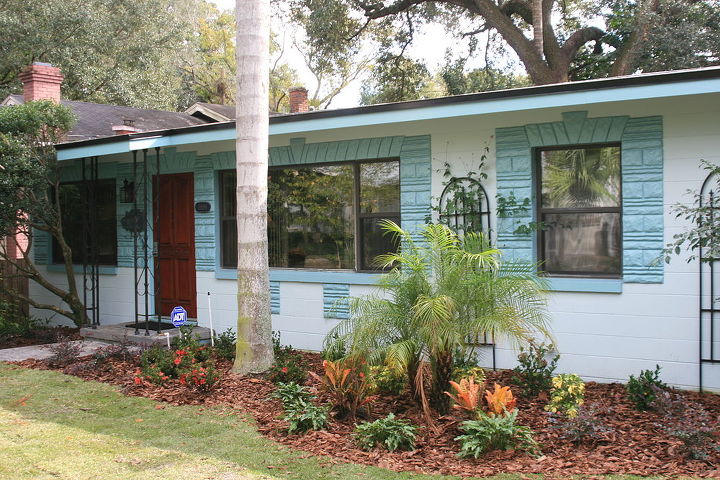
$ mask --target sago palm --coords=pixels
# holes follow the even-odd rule
[[[542,280],[537,277],[534,264],[500,263],[500,251],[490,247],[481,234],[467,233],[461,238],[444,225],[427,224],[417,238],[390,221],[384,221],[383,228],[400,242],[400,252],[378,256],[378,263],[390,268],[378,281],[379,292],[350,300],[350,317],[337,325],[328,336],[329,341],[341,341],[350,346],[350,355],[363,355],[371,362],[383,361],[392,367],[407,373],[414,396],[419,366],[423,360],[429,361],[432,377],[430,402],[439,412],[444,413],[449,409],[449,398],[442,392],[449,390],[454,350],[466,348],[466,340],[486,333],[496,338],[503,337],[519,344],[538,334],[547,334],[546,311]]]

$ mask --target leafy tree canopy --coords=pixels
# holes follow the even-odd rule
[[[187,22],[189,4],[167,0],[89,0],[81,2],[66,0],[47,0],[40,2],[29,2],[21,0],[6,0],[0,13],[0,28],[3,38],[13,40],[0,43],[0,96],[19,91],[18,73],[25,67],[35,61],[49,62],[61,68],[64,75],[63,94],[67,99],[119,104],[140,107],[173,109],[179,102],[180,80],[174,64],[175,53],[190,31]]]
[[[512,50],[524,67],[532,84],[544,84],[579,79],[631,74],[637,71],[652,71],[720,64],[720,2],[713,0],[604,0],[598,2],[575,0],[560,2],[553,0],[400,0],[332,0],[339,6],[333,9],[339,23],[354,22],[360,26],[357,32],[369,31],[375,25],[390,21],[405,24],[404,34],[412,38],[419,24],[440,23],[461,42],[468,39],[495,38],[503,49]],[[448,92],[459,93],[458,88],[503,88],[496,83],[483,81],[481,77],[495,74],[491,69],[482,74],[477,70],[468,83],[457,82],[457,75],[446,76],[452,85]],[[381,60],[374,74],[378,80],[389,76],[392,81],[401,62],[394,61],[387,65],[382,61],[388,47],[381,41],[378,56]],[[402,74],[416,90],[421,73],[416,61],[414,67],[407,63]],[[512,86],[521,79],[504,78],[504,84]],[[292,0],[310,7],[313,0]],[[314,29],[308,28],[308,33],[312,39]],[[347,37],[348,41],[354,38],[352,34]]]

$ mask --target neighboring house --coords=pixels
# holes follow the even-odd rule
[[[700,386],[699,359],[710,357],[710,321],[703,325],[703,355],[700,351],[699,265],[680,257],[668,265],[657,261],[665,244],[687,225],[669,213],[670,205],[690,199],[683,192],[700,187],[707,173],[698,167],[701,159],[720,163],[720,67],[516,89],[384,105],[271,116],[270,123],[269,251],[273,328],[280,331],[284,342],[300,348],[320,350],[325,333],[348,311],[334,307],[337,299],[369,293],[377,277],[370,264],[371,257],[393,246],[377,229],[377,220],[391,217],[407,229],[421,228],[444,188],[443,165],[449,164],[454,176],[465,176],[484,160],[487,179],[481,180],[488,197],[492,235],[507,257],[543,262],[549,278],[551,324],[561,354],[560,371],[579,373],[585,380],[612,381],[660,364],[666,381],[689,389]],[[56,147],[68,182],[79,179],[81,159],[98,158],[100,178],[111,192],[104,200],[100,308],[102,324],[129,322],[134,315],[135,289],[134,266],[145,251],[157,253],[158,302],[151,286],[146,297],[152,314],[157,305],[166,316],[174,305],[183,305],[202,326],[208,326],[208,291],[217,331],[236,325],[234,122],[224,121],[64,143]],[[51,242],[39,235],[35,239],[35,261],[52,273],[55,268]],[[512,218],[496,219],[497,198],[529,204]],[[720,365],[706,362],[702,382],[706,388],[720,389]],[[513,367],[517,353],[499,341],[495,352],[497,367]],[[127,229],[139,215],[148,227],[148,248]],[[543,221],[547,230],[523,232],[516,227]],[[31,294],[43,301],[56,301],[34,285]],[[199,104],[194,112],[210,118],[217,112]],[[159,167],[160,178],[153,195],[151,178]],[[133,196],[121,189],[132,182]],[[572,178],[579,171],[587,183]]]

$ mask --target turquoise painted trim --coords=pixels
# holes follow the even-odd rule
[[[549,284],[548,291],[577,292],[612,293],[622,293],[623,281],[620,279],[607,279],[585,278],[553,277],[546,278]]]
[[[563,121],[496,129],[497,193],[506,197],[513,193],[518,200],[530,198],[534,205],[536,201],[533,179],[533,147],[616,142],[621,142],[622,165],[623,225],[623,279],[625,283],[663,283],[664,266],[654,261],[662,254],[664,221],[663,214],[663,137],[662,116],[631,118],[627,116],[587,118],[587,111],[562,113]],[[528,261],[537,260],[535,235],[519,235],[513,233],[517,226],[534,220],[534,208],[527,212],[513,217],[498,220],[498,243],[511,258]]]
[[[302,134],[319,131],[436,119],[548,108],[566,107],[632,100],[638,100],[713,93],[720,92],[720,79],[707,79],[654,85],[632,86],[598,90],[558,93],[524,97],[486,100],[449,105],[431,106],[391,111],[326,118],[311,119],[270,125],[270,135]],[[58,151],[58,160],[65,160],[87,156],[116,154],[158,146],[166,147],[208,142],[234,140],[236,136],[234,128],[230,126],[226,129],[183,134],[131,140],[119,139],[115,142],[101,145],[81,146]]]
[[[354,285],[374,285],[378,280],[381,274],[362,273],[347,271],[327,271],[292,269],[286,269],[270,268],[270,280],[278,282],[319,283],[344,283]],[[215,279],[237,280],[237,270],[229,268],[216,268],[215,273]]]
[[[280,282],[270,282],[270,304],[271,314],[280,314]]]
[[[104,275],[117,275],[117,267],[113,266],[98,266],[99,274]],[[52,272],[58,272],[65,273],[65,265],[59,264],[50,264],[46,266],[47,271]],[[73,272],[83,274],[83,265],[73,265]]]
[[[349,285],[343,284],[323,284],[323,308],[324,318],[345,319],[349,318],[350,313],[348,300],[349,296]]]

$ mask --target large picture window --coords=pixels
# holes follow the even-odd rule
[[[271,267],[370,271],[376,268],[373,262],[377,255],[393,251],[397,248],[392,239],[379,228],[379,221],[386,218],[400,223],[400,186],[398,161],[360,162],[270,168],[268,182],[268,222],[269,262]],[[235,267],[237,260],[237,239],[235,217],[235,171],[221,172],[221,213],[222,267]]]
[[[95,192],[95,196],[97,216],[97,223],[94,234],[97,245],[98,261],[100,265],[117,265],[117,259],[116,185],[114,179],[98,180]],[[83,207],[85,203],[85,190],[82,182],[68,182],[60,185],[60,206],[62,214],[62,225],[64,238],[72,250],[72,260],[74,264],[83,264],[83,225],[86,221],[86,213]],[[53,237],[52,248],[53,263],[64,263],[61,250],[57,242]]]
[[[616,145],[603,146],[584,146],[544,149],[538,151],[539,161],[539,189],[538,215],[543,227],[539,234],[539,253],[543,271],[549,274],[617,277],[621,275],[622,256],[621,251],[622,228],[621,215],[621,166],[620,147]]]

